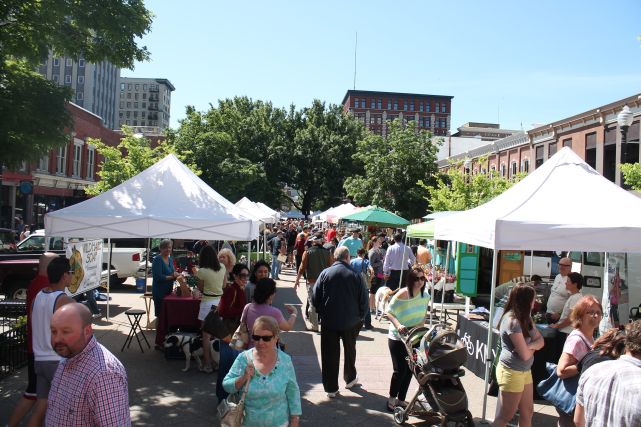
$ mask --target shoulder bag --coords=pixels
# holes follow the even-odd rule
[[[574,376],[569,378],[562,379],[558,377],[556,370],[557,364],[546,362],[546,368],[550,377],[538,383],[537,387],[537,391],[540,396],[551,403],[560,410],[569,415],[573,413],[576,405],[576,395],[580,374]],[[591,346],[581,337],[579,338],[590,348]]]
[[[224,427],[240,427],[243,425],[244,413],[244,403],[251,379],[246,382],[239,400],[236,403],[235,398],[238,394],[231,395],[227,398],[222,400],[217,407],[217,411],[221,426]],[[249,356],[245,355],[249,364],[250,362]]]
[[[249,343],[249,333],[248,328],[246,322],[246,312],[249,306],[248,303],[245,307],[241,316],[240,323],[236,329],[232,334],[231,343],[234,348],[238,350],[242,350],[247,348]]]

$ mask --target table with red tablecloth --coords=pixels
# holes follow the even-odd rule
[[[166,334],[170,331],[179,328],[183,331],[195,332],[199,330],[201,322],[198,319],[200,304],[200,299],[195,299],[191,296],[182,297],[171,294],[164,298],[160,314],[157,320],[156,331],[156,337],[155,344],[162,345]]]

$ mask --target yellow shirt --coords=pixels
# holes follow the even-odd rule
[[[226,269],[222,264],[220,270],[215,271],[209,268],[199,268],[196,274],[196,277],[204,282],[203,291],[203,300],[218,298],[222,295],[226,276]]]

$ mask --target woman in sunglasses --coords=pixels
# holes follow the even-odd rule
[[[246,303],[245,293],[244,289],[249,280],[249,268],[244,264],[238,263],[233,266],[231,273],[233,282],[223,290],[223,294],[218,305],[218,314],[223,320],[228,322],[229,328],[229,334],[233,333],[240,323],[240,318]]]
[[[245,417],[242,425],[251,426],[283,426],[298,427],[300,415],[302,414],[299,388],[297,384],[294,368],[290,357],[276,347],[279,331],[279,325],[272,316],[260,316],[254,322],[251,332],[251,337],[255,345],[238,356],[223,381],[223,386],[228,393],[237,393],[244,389],[246,382],[250,382],[245,400]]]
[[[416,326],[423,325],[429,301],[429,296],[425,291],[426,280],[424,272],[421,268],[416,266],[408,271],[404,285],[392,298],[387,310],[387,316],[390,321],[388,337],[388,343],[393,365],[393,374],[391,380],[387,409],[392,412],[396,406],[407,406],[405,399],[412,376],[406,361],[407,353],[402,338],[411,329]]]

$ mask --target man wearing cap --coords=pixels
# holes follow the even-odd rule
[[[311,246],[304,252],[295,282],[295,289],[298,288],[301,276],[305,275],[306,279],[308,298],[305,312],[306,318],[311,325],[308,329],[318,332],[319,328],[318,323],[318,316],[316,310],[310,301],[312,293],[312,289],[321,272],[326,268],[332,265],[334,261],[332,253],[323,247],[323,236],[322,232],[318,232],[309,239]]]
[[[352,228],[351,231],[352,235],[340,242],[338,246],[341,247],[343,246],[348,248],[350,254],[350,258],[356,258],[358,250],[363,247],[363,243],[359,236],[360,229],[356,228]]]

